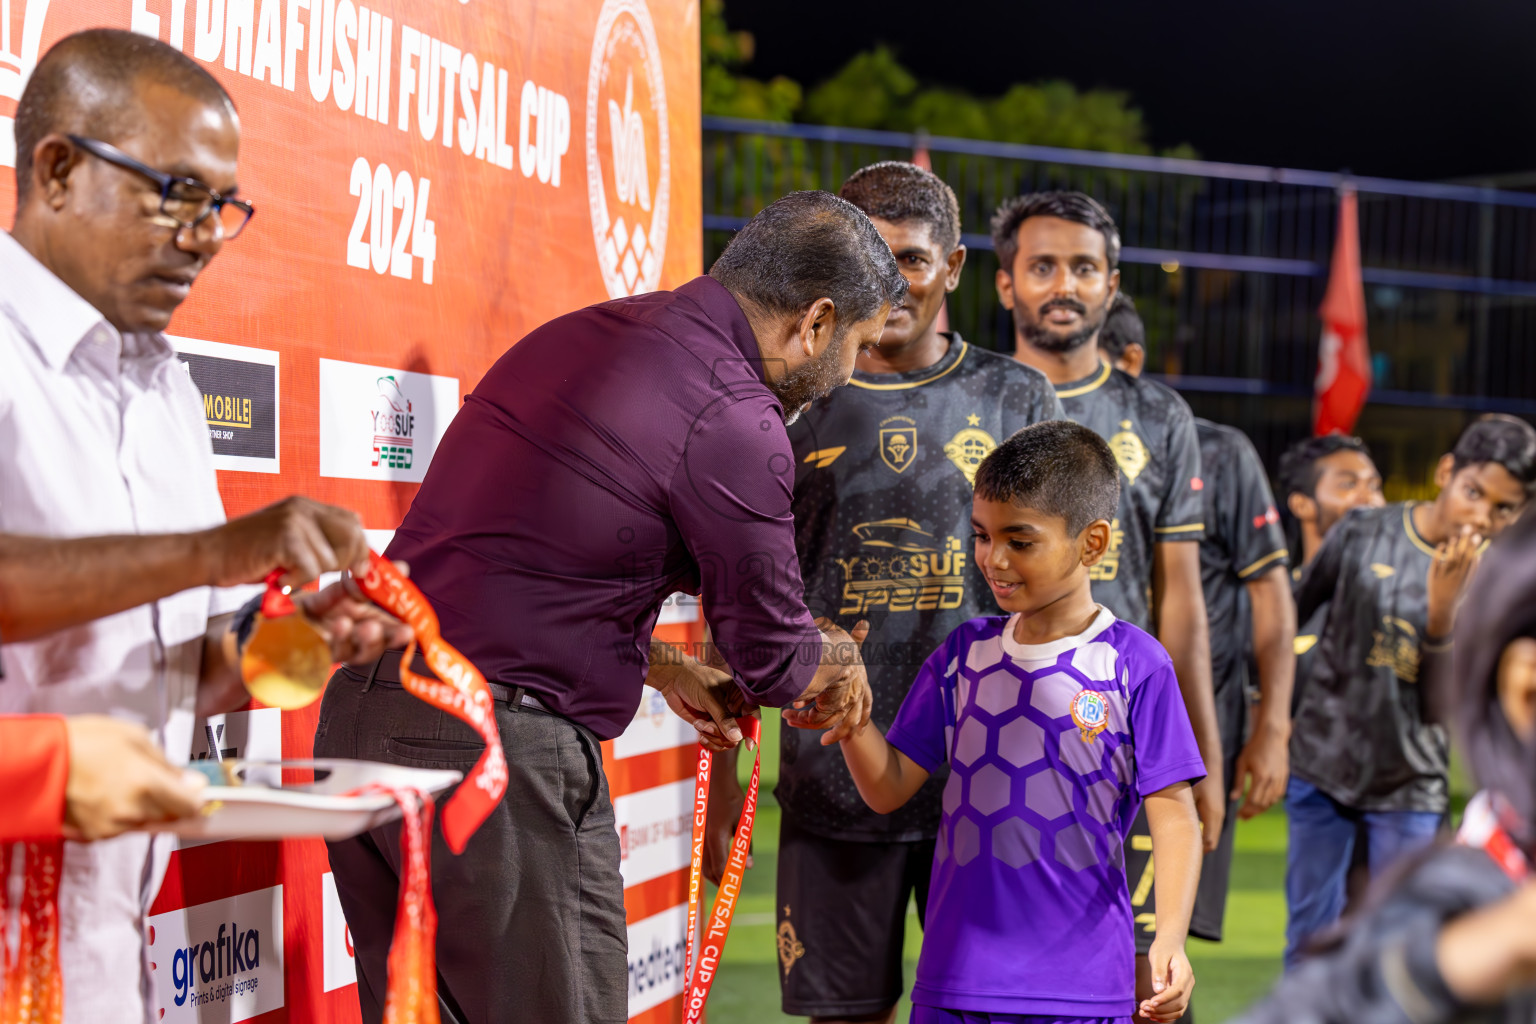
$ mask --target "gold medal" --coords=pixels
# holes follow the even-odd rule
[[[276,586],[274,572],[261,612],[257,614],[252,634],[241,656],[242,678],[251,696],[266,706],[289,710],[302,708],[312,703],[322,694],[332,669],[332,655],[329,643]]]

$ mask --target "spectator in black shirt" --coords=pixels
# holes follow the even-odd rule
[[[1430,842],[1448,806],[1448,750],[1434,664],[1448,651],[1458,603],[1479,560],[1482,544],[1513,522],[1536,487],[1536,429],[1512,416],[1486,416],[1471,424],[1437,466],[1435,479],[1441,490],[1434,502],[1409,502],[1352,511],[1327,537],[1298,589],[1298,614],[1304,622],[1325,602],[1330,602],[1311,675],[1297,702],[1291,749],[1292,775],[1286,798],[1290,830],[1287,862],[1287,966],[1297,964],[1304,941],[1339,919],[1358,821],[1366,825],[1371,875],[1375,878],[1391,861]]]
[[[1536,644],[1536,520],[1526,519],[1513,526],[1491,549],[1489,561],[1500,569],[1479,573],[1457,618],[1454,672],[1457,735],[1474,777],[1484,789],[1470,804],[1457,841],[1405,862],[1398,878],[1370,896],[1367,907],[1278,985],[1273,993],[1241,1019],[1241,1024],[1448,1024],[1454,1020],[1527,1024],[1536,1020],[1536,887],[1530,874],[1536,850]]]
[[[1292,556],[1292,585],[1298,587],[1305,567],[1310,564],[1326,535],[1350,510],[1359,507],[1381,507],[1385,502],[1381,476],[1364,441],[1357,437],[1333,433],[1320,437],[1308,437],[1294,444],[1281,455],[1278,466],[1278,485]],[[1298,628],[1294,643],[1296,661],[1292,705],[1293,714],[1316,659],[1317,638],[1329,608],[1325,601]],[[1347,908],[1353,907],[1369,883],[1368,845],[1363,821],[1356,827],[1356,839],[1347,881]]]
[[[1360,438],[1338,434],[1330,434],[1320,437],[1309,437],[1293,445],[1282,454],[1278,468],[1278,481],[1285,506],[1297,524],[1297,546],[1293,553],[1299,570],[1311,562],[1329,531],[1352,509],[1365,506],[1378,507],[1384,504],[1381,477],[1366,445]]]

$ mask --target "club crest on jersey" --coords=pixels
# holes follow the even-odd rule
[[[1133,483],[1137,477],[1149,463],[1150,457],[1145,445],[1138,435],[1133,432],[1131,420],[1123,420],[1120,425],[1121,430],[1109,439],[1108,444],[1117,463],[1129,482]]]
[[[944,447],[944,454],[962,473],[970,485],[974,487],[974,479],[980,463],[998,446],[993,436],[976,427],[968,427],[959,431]]]
[[[879,449],[882,460],[899,475],[912,465],[916,458],[918,441],[915,422],[906,416],[895,416],[883,421],[879,434]],[[898,424],[890,426],[886,424]]]
[[[1080,733],[1083,742],[1088,743],[1108,726],[1108,707],[1103,695],[1095,690],[1083,689],[1076,694],[1071,703],[1071,716]]]

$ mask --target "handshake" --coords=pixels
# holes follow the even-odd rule
[[[672,711],[696,728],[703,746],[717,753],[737,747],[744,739],[735,719],[758,714],[758,707],[747,702],[716,647],[710,646],[704,662],[682,655],[653,639],[651,663],[646,682],[662,693]],[[849,634],[824,617],[815,621],[820,631],[821,652],[817,670],[809,685],[783,712],[783,719],[793,727],[826,731],[820,742],[828,746],[862,731],[871,717],[872,695],[859,649],[869,630],[868,622],[860,621]]]

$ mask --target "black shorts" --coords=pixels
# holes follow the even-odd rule
[[[1221,941],[1233,851],[1238,802],[1233,800],[1228,805],[1221,836],[1216,849],[1203,857],[1200,878],[1190,924],[1190,934],[1213,941]],[[1133,823],[1125,845],[1126,874],[1130,892],[1137,954],[1148,953],[1155,934],[1155,888],[1150,836],[1144,804]],[[1235,774],[1235,759],[1224,768],[1229,781]]]
[[[781,822],[777,880],[777,938],[783,1013],[795,1016],[838,1017],[879,1013],[897,1004],[903,991],[903,950],[908,899],[915,892],[920,923],[925,914],[935,842],[858,842],[825,838],[797,827],[786,813]]]

